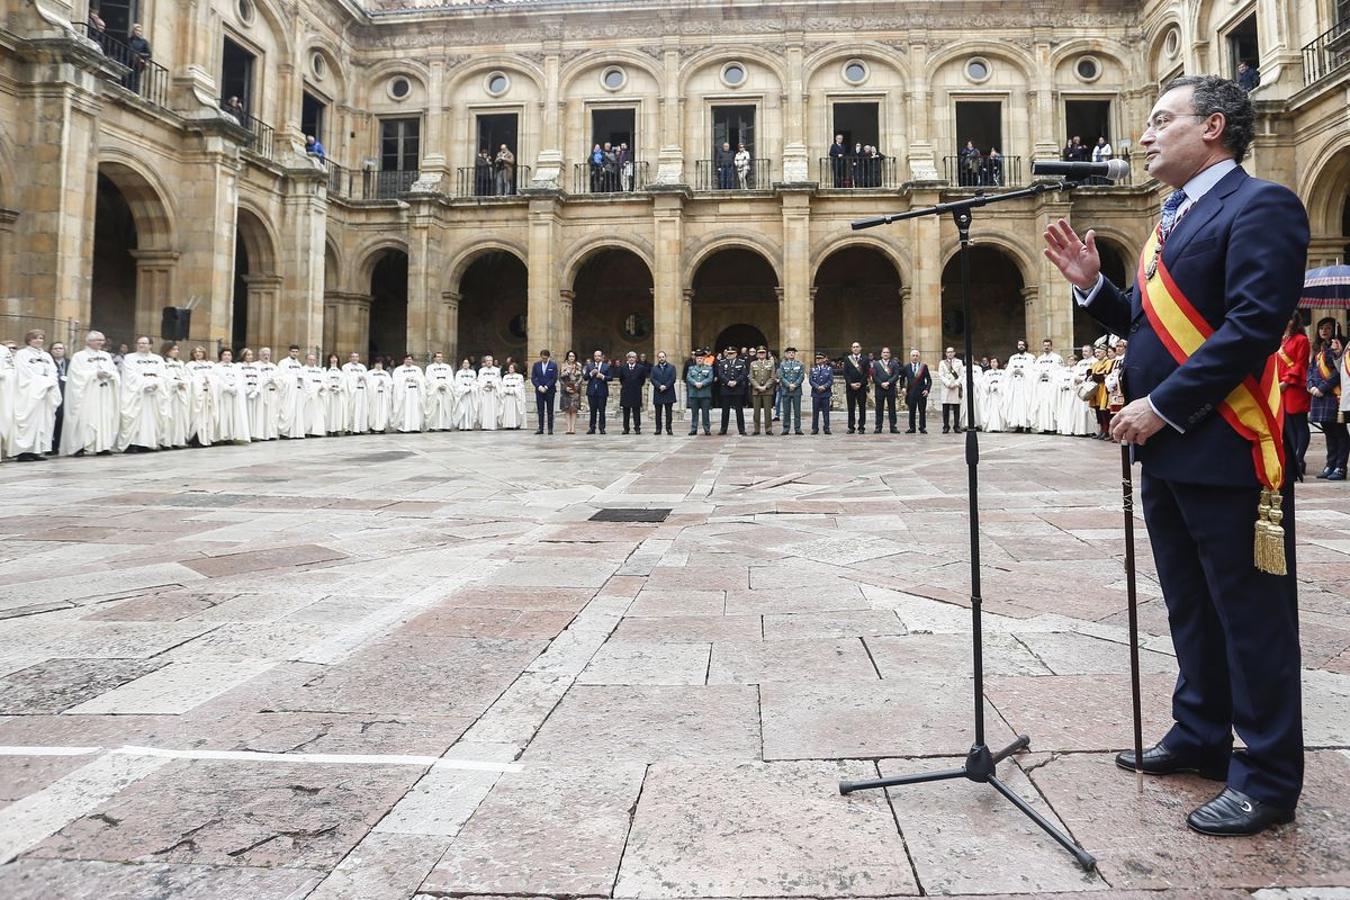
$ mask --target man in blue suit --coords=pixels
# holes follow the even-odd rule
[[[659,351],[657,364],[651,368],[649,377],[652,388],[652,398],[655,415],[655,434],[661,435],[663,412],[665,423],[665,433],[672,436],[672,415],[676,394],[675,384],[678,373],[673,365],[668,362],[666,352]]]
[[[593,355],[593,359],[585,365],[583,372],[586,382],[587,405],[590,411],[588,434],[595,434],[598,428],[600,434],[606,434],[606,409],[609,393],[608,382],[612,376],[610,364],[606,362],[602,351],[596,350]]]
[[[1304,778],[1292,482],[1283,464],[1278,392],[1271,386],[1272,356],[1300,294],[1309,239],[1307,215],[1296,195],[1280,185],[1252,178],[1238,166],[1253,136],[1253,107],[1239,84],[1207,75],[1175,79],[1163,89],[1140,140],[1149,174],[1175,189],[1163,205],[1161,220],[1142,255],[1135,286],[1126,292],[1102,278],[1092,230],[1082,240],[1063,219],[1046,230],[1047,256],[1073,285],[1077,301],[1105,327],[1129,339],[1129,356],[1122,370],[1127,404],[1111,421],[1112,438],[1133,445],[1142,468],[1141,496],[1180,670],[1171,705],[1175,725],[1140,761],[1132,751],[1117,756],[1118,765],[1156,775],[1190,772],[1227,783],[1221,794],[1189,813],[1189,826],[1211,835],[1249,835],[1292,820]],[[1234,729],[1247,745],[1246,753],[1232,753]]]
[[[641,417],[643,386],[646,380],[648,369],[646,365],[640,361],[636,352],[629,350],[624,361],[614,371],[614,375],[620,383],[620,401],[623,419],[623,433],[628,434],[630,430],[630,414],[635,434],[641,434]]]
[[[548,435],[553,433],[554,415],[554,399],[556,391],[558,369],[556,365],[551,359],[550,351],[546,349],[540,352],[540,359],[532,366],[530,379],[535,391],[538,427],[535,434],[543,434],[546,422]]]

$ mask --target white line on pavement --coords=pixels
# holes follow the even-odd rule
[[[109,754],[121,756],[250,762],[280,762],[294,764],[345,765],[385,765],[430,767],[442,769],[512,773],[524,771],[520,764],[444,758],[429,756],[389,754],[327,754],[305,753],[295,754],[246,751],[182,750],[163,748],[124,746],[108,749]],[[101,752],[103,748],[91,747],[19,746],[0,746],[0,756],[68,756],[87,755]]]

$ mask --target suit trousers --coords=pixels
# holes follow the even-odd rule
[[[942,419],[944,431],[950,428],[961,431],[960,418],[960,403],[942,403]]]
[[[549,394],[541,394],[536,391],[536,403],[537,429],[552,432],[554,424],[554,409],[553,396]]]
[[[801,393],[790,393],[785,391],[780,393],[781,409],[780,415],[783,432],[793,431],[801,433]]]
[[[1253,531],[1260,491],[1257,487],[1241,488],[1186,484],[1153,477],[1145,471],[1141,479],[1142,505],[1165,602],[1179,670],[1171,707],[1175,723],[1162,741],[1168,749],[1228,767],[1227,785],[1264,802],[1292,809],[1301,791],[1304,767],[1301,710],[1301,676],[1294,549],[1295,523],[1292,479],[1287,477],[1282,494],[1288,575],[1266,575],[1254,568]],[[1230,756],[1234,729],[1247,746],[1247,753]]]
[[[875,409],[875,428],[879,430],[882,426],[883,420],[883,405],[885,406],[889,416],[889,428],[896,429],[896,392],[877,389],[874,397]]]
[[[689,398],[688,403],[690,418],[690,434],[696,433],[701,415],[702,427],[705,433],[710,433],[711,425],[710,415],[711,405],[711,398]]]
[[[820,430],[822,418],[824,430],[828,433],[830,429],[830,412],[831,396],[812,396],[812,432],[814,433]]]
[[[853,431],[855,427],[855,406],[857,411],[857,428],[866,429],[866,385],[856,390],[846,387],[846,396],[848,412],[848,428]]]
[[[926,416],[927,398],[920,396],[908,402],[908,426],[910,430],[915,430],[916,414],[918,419],[918,428],[921,430],[926,430]]]
[[[743,435],[745,434],[745,422],[742,396],[738,393],[730,394],[724,391],[722,398],[721,422],[720,433],[726,434],[729,422],[730,414],[734,409],[738,432]]]
[[[668,432],[672,427],[672,421],[673,403],[656,403],[654,406],[655,430],[658,433],[662,431],[662,420],[664,411],[665,428]]]
[[[761,411],[763,412],[764,424],[764,429],[771,432],[773,415],[773,393],[753,393],[753,423],[754,433],[759,434],[761,427]]]
[[[637,433],[641,432],[641,405],[632,406],[622,405],[623,427],[624,433],[628,433],[630,429],[630,412],[632,419],[632,424],[634,429]]]
[[[1333,421],[1320,423],[1326,440],[1327,450],[1325,468],[1345,470],[1347,466],[1347,457],[1350,453],[1350,435],[1348,435],[1346,424]]]
[[[598,429],[601,434],[605,433],[606,423],[606,414],[607,398],[592,399],[588,397],[588,405],[590,409],[589,420],[589,431],[595,431]]]

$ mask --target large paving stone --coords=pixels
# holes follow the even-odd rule
[[[1055,675],[1130,674],[1130,644],[1110,641],[1077,632],[1029,632],[1017,634],[1017,639],[1032,652],[1041,663]],[[1175,676],[1178,669],[1175,658],[1166,654],[1140,649],[1140,673]]]
[[[25,859],[0,869],[0,894],[11,900],[156,900],[172,898],[191,898],[195,900],[292,900],[305,895],[324,878],[322,873],[307,869],[175,864],[158,862],[131,864],[83,860]]]
[[[1220,786],[1191,775],[1145,780],[1143,795],[1137,792],[1134,776],[1116,769],[1109,754],[1072,754],[1055,757],[1030,774],[1060,818],[1098,859],[1101,873],[1113,886],[1129,888],[1344,886],[1350,878],[1350,760],[1340,751],[1309,753],[1297,822],[1251,839],[1216,839],[1191,832],[1184,823],[1187,812],[1216,795]]]
[[[1038,750],[1119,750],[1133,745],[1132,693],[1128,675],[1085,675],[1077,676],[1016,677],[996,676],[987,679],[986,695],[992,707],[1020,733],[1032,735],[1034,748]],[[1141,708],[1145,745],[1161,737],[1171,726],[1171,693],[1176,678],[1166,675],[1141,676]]]
[[[593,767],[547,767],[503,776],[452,842],[421,888],[429,892],[460,895],[530,893],[609,896],[628,836],[631,810],[639,795],[646,766],[634,762]]]
[[[708,682],[709,662],[712,645],[704,643],[676,643],[616,641],[604,644],[577,679],[582,684],[647,685],[700,685]]]
[[[761,684],[770,682],[875,681],[878,676],[862,640],[858,638],[845,639],[810,639],[754,642],[748,641],[715,642],[712,646],[712,658],[708,673],[708,684]]]
[[[58,713],[105,693],[162,667],[166,663],[160,660],[98,659],[54,659],[26,668],[0,679],[0,713],[27,715],[45,713]]]
[[[839,796],[837,780],[875,777],[875,768],[867,763],[827,761],[760,763],[670,763],[653,765],[644,784],[613,896],[623,898],[881,896],[919,893],[889,806],[880,794]]]
[[[911,634],[902,636],[868,637],[866,643],[882,679],[901,680],[912,678],[948,678],[973,672],[973,652],[970,636],[958,634]],[[985,674],[1031,675],[1050,674],[1048,670],[1018,638],[1009,634],[991,632],[984,635],[983,660]]]
[[[754,686],[615,686],[579,685],[571,690],[544,724],[522,758],[527,762],[554,761],[573,762],[611,760],[618,762],[713,758],[756,759],[760,757],[760,729],[758,696]]]
[[[706,643],[716,641],[760,641],[764,635],[761,617],[757,615],[708,615],[626,618],[612,636],[614,641]]]
[[[421,835],[371,833],[358,844],[305,900],[406,900],[424,880],[448,845],[449,838]]]

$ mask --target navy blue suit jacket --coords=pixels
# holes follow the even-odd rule
[[[654,405],[666,405],[673,404],[676,398],[675,387],[677,372],[673,365],[668,362],[663,364],[659,363],[651,368],[649,376],[653,387],[652,396]],[[666,386],[665,392],[656,389],[661,386]]]
[[[585,364],[583,370],[586,380],[586,391],[587,397],[593,400],[607,400],[609,392],[608,380],[612,377],[612,369],[610,364],[606,362],[597,364],[593,361]],[[594,373],[597,369],[601,372],[601,377],[595,377]]]
[[[551,360],[546,363],[538,361],[532,365],[530,380],[535,389],[536,396],[542,396],[550,398],[555,394],[558,370],[556,364]],[[541,395],[538,390],[541,386],[547,389]]]
[[[634,363],[631,370],[627,362],[617,364],[614,368],[614,374],[620,383],[620,406],[642,406],[642,387],[645,382],[648,371],[647,367],[640,362]]]
[[[1127,401],[1147,396],[1160,414],[1184,433],[1166,425],[1136,450],[1136,458],[1150,475],[1183,483],[1249,487],[1257,486],[1251,444],[1235,432],[1215,409],[1248,374],[1259,380],[1268,358],[1278,349],[1285,326],[1296,307],[1302,287],[1309,236],[1307,214],[1297,196],[1284,186],[1253,178],[1239,168],[1228,173],[1183,216],[1164,245],[1163,261],[1179,289],[1215,331],[1184,365],[1179,366],[1153,330],[1142,306],[1137,285],[1124,292],[1107,280],[1085,308],[1099,323],[1130,341],[1122,370]]]

